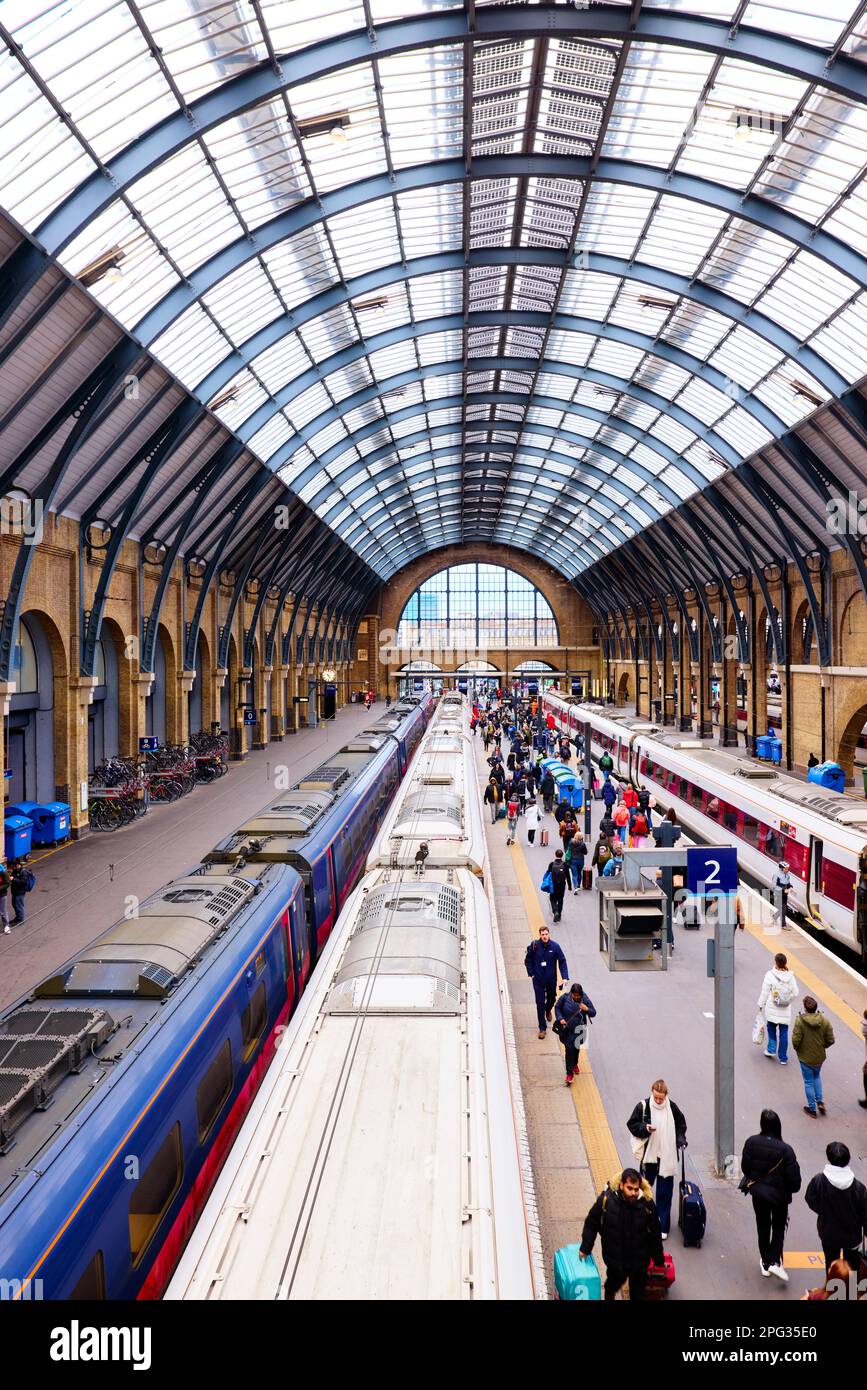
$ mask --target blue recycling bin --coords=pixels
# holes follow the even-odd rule
[[[780,765],[782,761],[782,741],[776,737],[769,736],[767,742],[770,759],[775,765]]]
[[[7,807],[7,812],[27,817],[33,824],[32,835],[32,844],[36,846],[53,845],[69,837],[70,829],[70,804],[61,802],[39,803],[31,801],[22,801]]]
[[[29,854],[31,850],[31,839],[33,828],[33,823],[28,817],[21,815],[6,815],[4,825],[5,856],[7,864],[11,861]]]
[[[845,773],[839,764],[827,760],[808,770],[808,781],[818,785],[825,789],[842,793],[845,789]]]
[[[768,735],[756,736],[756,757],[763,760],[770,760],[771,756],[770,745],[772,741]]]

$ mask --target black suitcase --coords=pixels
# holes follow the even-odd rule
[[[682,1172],[679,1188],[679,1224],[685,1246],[700,1247],[705,1233],[707,1216],[704,1200],[699,1185],[685,1179],[685,1152],[681,1150]]]
[[[592,888],[592,869],[584,869],[582,873],[582,887],[584,890],[588,890]]]

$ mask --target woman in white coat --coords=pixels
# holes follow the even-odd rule
[[[776,1057],[781,1065],[787,1065],[789,1030],[792,1017],[792,1004],[799,994],[798,983],[793,973],[788,969],[787,958],[783,953],[777,953],[774,959],[774,967],[766,973],[757,1006],[765,1021],[767,1033],[765,1056]]]

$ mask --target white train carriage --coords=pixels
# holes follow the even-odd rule
[[[423,841],[428,845],[427,867],[467,867],[480,877],[486,876],[487,850],[479,798],[472,740],[463,730],[465,720],[461,714],[456,720],[448,710],[440,709],[418,752],[404,786],[387,813],[367,860],[368,871],[380,866],[412,869],[418,848]]]
[[[688,735],[661,729],[649,722],[545,694],[542,706],[553,713],[559,727],[576,733],[588,719],[593,729],[592,748],[595,758],[608,751],[614,762],[614,776],[647,786],[661,807],[673,807],[685,829],[702,839],[736,846],[742,867],[763,885],[770,886],[779,859],[786,859],[791,867],[793,882],[790,904],[815,926],[828,932],[867,963],[867,894],[858,884],[867,884],[867,803],[851,795],[831,793],[788,776],[772,765],[748,757],[735,750],[725,751]]]
[[[462,731],[434,725],[428,732],[382,838],[390,862],[367,872],[345,906],[169,1287],[169,1299],[481,1300],[545,1297],[545,1286],[503,962],[470,826],[481,820],[480,796]],[[466,824],[416,816],[418,796],[432,789],[414,779],[440,770],[461,793]],[[424,827],[433,851],[419,879],[411,868],[393,866],[391,840],[405,823],[413,833]],[[413,858],[419,836],[410,834]],[[443,828],[461,831],[453,841]]]

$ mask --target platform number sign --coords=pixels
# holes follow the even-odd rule
[[[151,736],[143,736],[139,738],[139,752],[154,752],[158,750],[159,743],[158,736],[153,735]]]
[[[737,852],[734,847],[696,847],[687,849],[687,892],[694,895],[715,896],[736,892],[738,885]]]

